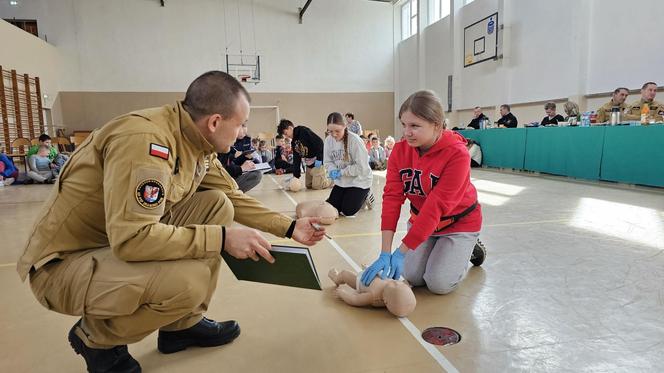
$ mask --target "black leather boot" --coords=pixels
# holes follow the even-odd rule
[[[81,323],[80,319],[72,328],[69,333],[68,338],[70,344],[76,353],[82,356],[86,362],[88,372],[93,373],[139,373],[142,371],[140,365],[129,353],[126,345],[116,346],[110,349],[96,349],[88,347],[84,344],[80,337],[75,334],[75,330]]]
[[[177,352],[185,349],[190,346],[207,347],[220,346],[231,342],[240,335],[240,328],[238,323],[233,320],[218,322],[203,317],[201,321],[195,325],[187,329],[178,331],[159,331],[158,338],[158,350],[163,353],[167,354]]]

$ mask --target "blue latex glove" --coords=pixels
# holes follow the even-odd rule
[[[365,286],[369,286],[377,274],[381,273],[381,278],[384,279],[386,278],[388,271],[390,267],[390,263],[391,253],[381,252],[379,257],[371,266],[364,270],[361,281]]]
[[[387,278],[398,280],[401,275],[403,269],[404,263],[405,254],[402,253],[398,247],[392,254],[390,260],[390,271]]]
[[[330,179],[335,180],[339,179],[341,176],[341,170],[337,169],[333,169],[328,172],[328,175]]]
[[[322,161],[318,160],[317,159],[314,163],[314,168],[317,168],[322,166]]]

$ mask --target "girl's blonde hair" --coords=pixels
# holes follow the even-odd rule
[[[427,90],[423,90],[414,93],[405,100],[400,109],[399,114],[400,119],[404,113],[408,111],[412,112],[416,116],[434,124],[435,126],[437,124],[444,128],[445,121],[443,107],[440,99],[433,91]]]

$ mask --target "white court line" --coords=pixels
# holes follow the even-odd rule
[[[407,317],[399,317],[397,318],[410,333],[434,359],[443,369],[449,373],[460,373],[443,354],[435,347],[422,339],[421,333],[413,323]],[[357,273],[362,272],[361,267],[336,243],[333,239],[325,238]],[[295,205],[297,205],[296,201],[291,197],[290,197],[286,191],[281,188],[284,193]],[[278,183],[270,174],[270,178],[278,185]]]

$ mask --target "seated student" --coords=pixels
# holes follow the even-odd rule
[[[372,170],[382,170],[386,169],[387,165],[387,159],[384,148],[380,144],[380,140],[375,136],[371,138],[371,147],[369,151],[369,163]]]
[[[371,141],[371,139],[376,135],[372,132],[369,132],[365,138],[362,138],[365,144],[368,153],[370,151],[372,146]]]
[[[28,166],[29,164],[28,176],[37,183],[54,184],[56,176],[52,169],[54,166],[49,158],[49,147],[46,145],[40,145],[36,154],[32,155],[28,158]]]
[[[384,147],[385,151],[386,159],[389,159],[390,155],[395,144],[395,139],[391,136],[387,136],[385,140],[384,141]]]
[[[279,175],[293,172],[292,155],[292,151],[289,146],[287,147],[285,140],[283,135],[277,135],[275,138],[276,146],[275,150],[274,163],[275,173]]]
[[[58,153],[57,147],[52,146],[52,140],[50,136],[46,134],[43,134],[38,137],[39,144],[31,146],[26,154],[26,158],[36,155],[41,145],[47,146],[49,150],[48,157],[50,161],[54,165],[51,169],[56,176],[59,174],[60,170],[69,157],[66,155]]]
[[[466,147],[468,149],[471,159],[471,167],[481,167],[482,161],[482,154],[481,147],[474,140],[470,139],[466,139],[467,142]]]
[[[267,142],[264,140],[260,140],[258,143],[258,153],[261,158],[261,162],[266,163],[272,164],[273,159],[273,155],[272,150],[267,148]]]
[[[236,151],[235,158],[239,159],[241,158],[251,160],[255,163],[260,163],[260,157],[255,150],[257,149],[254,145],[254,140],[248,134],[248,128],[246,123],[244,123],[238,133],[235,144],[234,143],[233,147]],[[242,162],[238,163],[241,164]]]
[[[245,157],[233,147],[231,147],[229,153],[218,153],[217,158],[226,170],[236,181],[240,190],[245,193],[247,192],[259,184],[262,179],[262,172],[259,170],[255,170],[256,166],[252,160]],[[242,156],[235,158],[238,153]]]
[[[542,120],[540,124],[543,126],[552,125],[556,125],[557,127],[558,122],[562,122],[565,120],[560,114],[556,114],[556,104],[552,102],[547,102],[544,107],[547,115]]]
[[[509,111],[511,110],[510,105],[504,104],[500,106],[500,110],[501,118],[495,123],[501,128],[516,128],[518,124],[518,119]]]
[[[477,130],[480,129],[480,123],[483,119],[484,120],[488,121],[489,119],[487,116],[482,113],[482,109],[478,106],[476,106],[473,111],[473,118],[469,124],[466,126],[473,128]]]
[[[19,172],[11,160],[4,152],[0,152],[0,186],[7,186],[12,184],[18,177]]]

